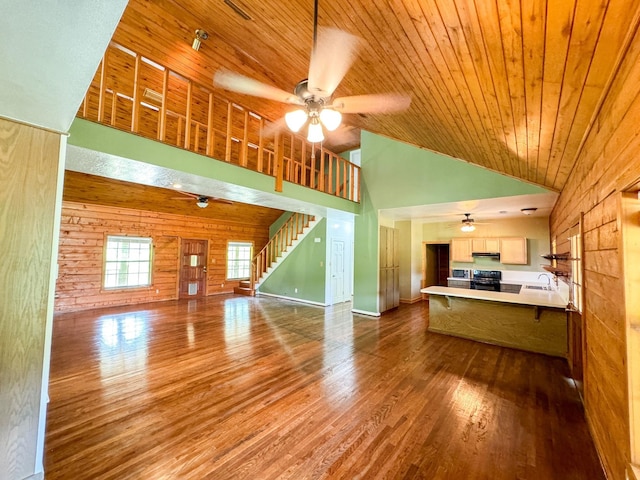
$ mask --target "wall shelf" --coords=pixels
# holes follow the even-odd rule
[[[542,268],[547,271],[559,277],[563,277],[561,276],[567,277],[569,276],[569,272],[567,269],[563,269],[558,267],[556,267],[549,265],[542,265]]]
[[[571,253],[568,252],[564,253],[557,253],[553,254],[541,255],[543,259],[544,258],[548,260],[558,260],[563,261],[570,260],[570,254]]]

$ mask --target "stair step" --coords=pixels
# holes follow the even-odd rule
[[[255,296],[255,290],[254,290],[249,287],[234,287],[234,294],[236,294],[248,296]]]

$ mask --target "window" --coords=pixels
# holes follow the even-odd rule
[[[583,309],[583,294],[582,287],[583,283],[582,274],[582,245],[581,224],[579,223],[570,229],[570,257],[571,266],[570,289],[570,301],[571,305],[577,312],[582,313]]]
[[[119,236],[107,236],[104,267],[104,288],[118,288],[147,286],[151,285],[151,238],[146,238]]]
[[[231,280],[236,279],[246,279],[250,277],[252,250],[253,245],[249,242],[229,242],[227,248],[227,279]]]

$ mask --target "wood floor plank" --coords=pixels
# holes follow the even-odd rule
[[[378,319],[350,313],[350,303],[324,309],[270,298],[225,296],[58,314],[54,321],[45,463],[46,479],[138,479],[161,478],[200,479],[412,479],[604,479],[575,387],[568,377],[568,368],[564,360],[427,332],[428,302],[404,305]]]

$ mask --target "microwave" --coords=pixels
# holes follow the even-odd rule
[[[470,271],[467,269],[452,269],[452,277],[457,278],[470,278]]]

